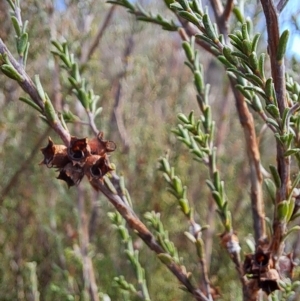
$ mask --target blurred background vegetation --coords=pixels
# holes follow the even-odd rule
[[[157,160],[168,151],[171,163],[189,188],[189,197],[196,210],[196,218],[203,224],[209,223],[210,228],[206,233],[208,241],[206,249],[212,283],[220,288],[222,300],[239,300],[241,294],[234,267],[220,245],[218,235],[221,231],[212,209],[212,200],[205,182],[207,171],[203,166],[192,160],[191,156],[170,131],[177,125],[176,115],[181,112],[187,114],[192,110],[198,111],[191,72],[184,65],[185,58],[178,34],[164,31],[158,26],[138,22],[122,8],[98,1],[66,1],[62,8],[49,0],[41,1],[26,0],[21,2],[23,20],[29,20],[28,30],[30,43],[27,70],[30,76],[39,74],[45,90],[53,101],[58,111],[70,109],[84,119],[84,113],[77,104],[57,60],[51,54],[51,39],[66,40],[74,55],[82,64],[83,74],[100,98],[99,104],[104,110],[96,120],[98,128],[104,131],[106,138],[116,142],[117,148],[110,159],[124,176],[136,212],[142,217],[145,212],[154,210],[161,213],[161,219],[178,249],[185,265],[197,275],[198,266],[194,248],[183,234],[188,225],[179,211],[172,195],[168,193],[161,174],[157,169]],[[133,271],[124,254],[124,248],[107,214],[114,210],[103,196],[92,191],[86,180],[77,188],[68,189],[65,183],[55,179],[55,173],[38,164],[42,159],[40,148],[46,145],[48,135],[59,144],[59,139],[39,117],[36,113],[18,99],[23,93],[16,83],[0,74],[0,169],[2,173],[0,184],[0,300],[90,300],[89,293],[84,280],[82,248],[82,232],[85,228],[89,239],[88,254],[92,261],[98,291],[109,296],[113,300],[127,300],[123,293],[115,287],[114,277],[124,275],[129,282],[136,283]],[[230,207],[234,212],[234,226],[238,233],[242,245],[247,253],[247,241],[251,240],[251,211],[249,197],[248,167],[245,148],[239,121],[236,117],[234,102],[223,68],[215,59],[203,51],[201,56],[206,82],[211,84],[210,100],[214,109],[213,116],[217,124],[216,142],[219,147],[219,167],[225,181]],[[140,260],[145,269],[152,300],[192,300],[191,296],[178,289],[179,283],[133,233],[135,247],[141,251]],[[9,7],[5,0],[0,0],[0,36],[12,52],[14,48],[14,34],[9,15]],[[263,166],[275,163],[274,140],[268,131],[262,131],[260,143]],[[261,8],[253,1],[248,1],[245,10],[260,31],[262,21]],[[163,1],[141,1],[146,9],[167,16],[168,12]],[[83,137],[90,136],[89,128],[81,123],[69,126],[71,131]],[[103,31],[91,58],[88,52],[96,36]],[[299,67],[296,59],[289,62],[292,72]],[[263,124],[257,119],[257,133],[261,131]],[[299,253],[300,246],[296,244],[289,246]],[[271,201],[266,199],[266,210]],[[139,300],[138,295],[130,300]],[[235,19],[230,26],[235,26]]]

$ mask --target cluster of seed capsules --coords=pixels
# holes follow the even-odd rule
[[[116,149],[115,143],[111,141],[105,141],[103,138],[103,133],[101,132],[93,139],[83,138],[71,137],[70,145],[67,147],[64,145],[55,145],[49,136],[48,144],[46,147],[41,149],[44,156],[43,161],[39,164],[44,164],[50,168],[56,168],[59,172],[57,179],[65,181],[69,187],[79,184],[85,174],[89,181],[95,180],[102,180],[104,175],[113,170],[113,169],[110,165],[108,158],[108,154]]]
[[[287,277],[292,278],[293,276],[293,270],[296,264],[293,260],[293,253],[285,254],[281,255],[275,263],[270,251],[264,250],[264,247],[259,246],[254,254],[246,254],[244,262],[244,271],[248,278],[253,280],[252,285],[257,286],[264,291],[267,295],[271,294],[274,290],[280,290],[279,281]]]

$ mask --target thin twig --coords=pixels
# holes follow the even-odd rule
[[[268,36],[268,47],[271,64],[271,69],[279,112],[282,117],[287,106],[286,94],[285,77],[285,68],[283,59],[279,61],[277,59],[277,50],[279,46],[279,39],[280,35],[279,30],[278,15],[276,9],[272,0],[261,0],[266,21]],[[285,200],[289,193],[290,175],[290,158],[284,156],[285,151],[284,146],[282,146],[280,142],[276,141],[277,145],[277,168],[281,181],[281,185],[279,189],[277,189],[276,196],[276,204],[274,214],[273,230],[274,234],[272,238],[270,249],[274,256],[278,256],[282,251],[282,242],[286,228],[286,223],[278,220],[277,213],[277,205],[284,200]]]
[[[126,77],[128,70],[128,64],[129,58],[133,50],[134,46],[134,42],[133,35],[131,34],[127,41],[127,44],[124,51],[123,56],[123,61],[124,63],[123,68],[123,72],[122,72],[117,80],[115,96],[114,108],[113,112],[111,116],[111,124],[115,124],[121,138],[122,142],[124,146],[124,150],[127,151],[129,150],[130,142],[130,140],[127,132],[125,126],[123,118],[121,108],[122,110],[122,79]]]
[[[210,0],[210,3],[213,9],[214,14],[217,22],[218,22],[218,21],[221,17],[224,11],[224,8],[222,2],[219,0]]]
[[[281,13],[287,4],[289,0],[280,0],[278,4],[277,3],[277,7],[276,7],[278,12]]]
[[[234,0],[227,0],[227,2],[222,15],[222,18],[225,24],[226,22],[226,25],[230,17],[234,4]]]
[[[98,188],[108,199],[117,210],[127,222],[130,228],[136,231],[140,238],[147,244],[149,248],[157,254],[165,254],[163,249],[156,240],[152,233],[149,230],[141,221],[130,207],[126,202],[119,188],[119,177],[113,173],[111,179],[110,179],[114,186],[117,190],[117,193],[111,191],[105,183],[94,178],[91,182],[92,186]],[[184,269],[173,261],[169,263],[165,263],[168,268],[196,299],[200,301],[209,301],[209,300],[200,289],[194,287],[190,281],[188,276]]]
[[[90,111],[88,111],[86,112],[88,117],[89,123],[89,125],[95,136],[97,136],[99,132],[99,130],[98,130],[94,120],[94,114]]]
[[[216,21],[218,25],[219,31],[222,33],[226,43],[228,42],[228,28],[229,30],[228,22],[234,4],[234,0],[227,0],[227,2],[225,8],[220,0],[210,0],[211,5],[213,9]]]
[[[253,219],[253,223],[256,243],[266,238],[265,215],[262,191],[262,175],[260,169],[260,155],[257,143],[253,118],[247,106],[243,95],[235,88],[237,82],[232,78],[230,77],[231,88],[234,94],[237,109],[240,121],[244,131],[244,135],[247,148],[250,170],[251,194],[251,199]],[[210,0],[217,20],[218,29],[223,33],[226,42],[228,35],[228,29],[225,20],[222,16],[224,10],[222,10],[222,5],[219,0]]]
[[[90,47],[87,52],[87,54],[82,56],[81,61],[82,68],[84,68],[84,67],[87,62],[91,57],[97,48],[104,33],[107,28],[115,10],[116,6],[117,5],[112,5],[106,16],[102,25],[100,26],[99,27],[98,31]]]
[[[277,61],[277,51],[279,44],[279,36],[280,38],[278,14],[274,5],[273,0],[261,0],[261,4],[262,4],[265,16],[268,35],[268,47],[271,64],[271,69],[278,105],[281,116],[283,115],[284,110],[287,106],[286,96],[285,77],[285,70],[284,61]]]
[[[234,88],[236,84],[234,80],[231,77],[230,79],[236,101],[236,105],[241,125],[243,129],[250,169],[251,195],[251,203],[253,219],[254,234],[256,243],[266,238],[265,213],[262,190],[262,183],[263,179],[260,168],[260,154],[257,142],[255,129],[254,124],[253,117],[249,110],[242,94],[238,90]]]
[[[178,31],[179,35],[180,35],[182,40],[184,41],[188,41],[191,39],[188,37],[194,36],[199,33],[196,28],[195,26],[194,26],[189,22],[181,17],[178,17],[179,21],[181,22],[182,26]],[[216,56],[216,54],[212,49],[211,45],[210,45],[204,41],[197,39],[197,44],[207,51],[207,52],[212,54],[212,55]]]

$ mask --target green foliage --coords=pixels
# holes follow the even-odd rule
[[[283,106],[278,80],[271,71],[276,63],[279,71],[283,65],[290,33],[286,29],[278,38],[276,53],[270,51],[271,61],[262,49],[261,33],[257,32],[257,26],[236,6],[230,7],[235,17],[230,19],[223,15],[216,18],[197,0],[153,2],[144,7],[138,1],[114,0],[106,4],[95,1],[68,1],[65,11],[60,12],[51,4],[8,0],[6,9],[11,11],[11,24],[16,36],[5,42],[9,51],[17,56],[2,53],[0,57],[1,80],[0,103],[1,112],[0,127],[0,168],[4,171],[0,189],[0,267],[0,291],[4,300],[216,300],[220,288],[222,300],[246,300],[247,283],[254,281],[263,289],[263,281],[275,281],[281,288],[270,295],[268,300],[296,300],[299,296],[299,274],[290,272],[298,255],[299,208],[300,124],[300,87],[294,74],[287,74],[281,78],[285,90]],[[51,170],[41,169],[39,150],[50,133],[58,145],[68,143],[68,136],[93,137],[100,129],[106,138],[117,143],[117,151],[110,156],[114,171],[98,181],[103,193],[93,191],[88,179],[69,191],[55,176]],[[265,231],[260,240],[248,234],[257,235],[250,224],[258,222],[250,213],[255,206],[254,193],[261,194],[266,215],[265,219],[270,221],[270,231]],[[269,243],[268,250],[275,260],[279,260],[278,266],[268,266],[276,280],[265,274],[260,261],[259,274],[255,274],[256,255],[265,247]],[[252,149],[240,139],[249,123],[253,125],[259,141],[256,165],[250,160]],[[233,99],[238,107],[244,101],[251,110],[247,122],[234,110]],[[246,244],[252,245],[251,272],[246,272],[247,265],[243,263]],[[219,25],[222,20],[230,23],[230,31]],[[124,7],[131,14],[114,9],[111,5]],[[254,191],[253,180],[256,176],[260,191]],[[112,202],[114,198],[122,200],[123,207]],[[256,137],[244,137],[252,140],[251,147],[257,143]],[[283,269],[279,281],[276,269]],[[36,110],[47,123],[40,122]],[[107,202],[106,196],[114,206],[115,212]],[[289,253],[294,250],[296,254],[292,260]],[[227,94],[230,85],[234,95]],[[277,243],[283,247],[274,250]],[[263,182],[266,194],[262,195]]]

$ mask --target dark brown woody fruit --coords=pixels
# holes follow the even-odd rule
[[[109,141],[103,140],[103,132],[100,132],[97,136],[97,137],[90,139],[88,143],[90,148],[91,154],[102,156],[106,153],[114,151],[116,148],[116,146],[114,142],[113,141]]]
[[[70,161],[67,155],[67,147],[64,145],[54,145],[54,144],[51,138],[49,136],[48,141],[48,145],[40,150],[43,152],[44,158],[40,163],[41,164],[45,164],[47,167],[52,168],[50,167],[60,168],[64,167]]]
[[[116,146],[114,142],[110,141],[105,141],[103,138],[103,134],[101,131],[96,137],[91,139],[85,138],[71,137],[70,146],[68,147],[61,145],[55,145],[50,137],[46,147],[41,149],[44,156],[43,161],[39,164],[44,164],[49,168],[53,167],[58,169],[59,173],[57,178],[66,182],[69,188],[80,183],[84,175],[86,175],[90,182],[96,180],[102,180],[104,175],[113,170],[110,165],[107,153],[115,150]],[[93,187],[97,189],[94,182]]]

